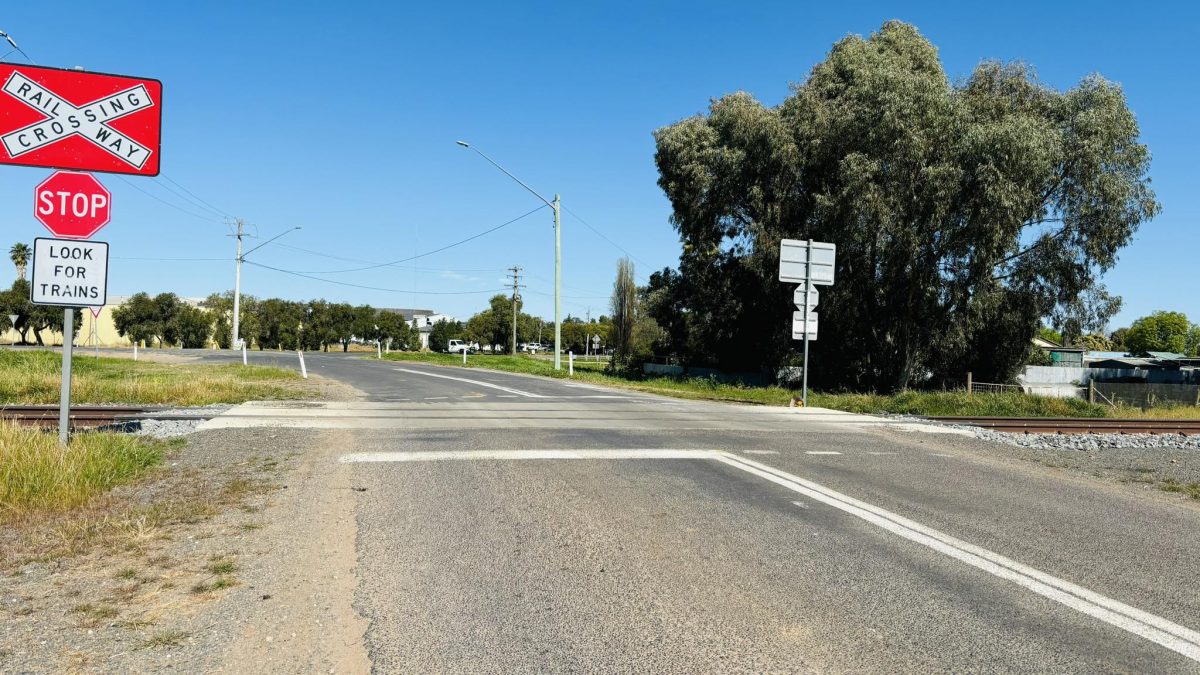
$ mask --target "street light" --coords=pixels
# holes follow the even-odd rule
[[[561,221],[560,216],[561,200],[558,194],[554,195],[553,201],[548,200],[484,153],[464,141],[459,140],[455,143],[464,148],[472,150],[539,199],[552,208],[554,216],[555,248],[554,301],[555,342],[554,357],[554,370],[561,370],[561,297],[560,293],[561,283]]]
[[[244,235],[244,223],[239,219],[237,223],[238,229],[236,234],[237,242],[237,250],[234,300],[232,326],[232,348],[237,349],[240,343],[240,292],[241,266],[246,256],[256,250],[293,231],[302,229],[299,225],[281,233],[244,253],[242,251],[242,239]]]

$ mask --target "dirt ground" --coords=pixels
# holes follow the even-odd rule
[[[229,428],[192,434],[147,481],[119,488],[84,510],[5,528],[0,547],[0,672],[28,673],[287,672],[359,673],[370,670],[362,640],[365,623],[351,606],[355,577],[355,486],[329,457],[344,447],[343,432]]]

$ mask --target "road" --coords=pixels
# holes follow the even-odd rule
[[[1190,504],[1009,459],[1001,449],[970,438],[907,431],[852,416],[676,400],[504,373],[315,354],[307,356],[310,371],[348,383],[367,395],[361,403],[242,405],[207,427],[339,429],[348,440],[335,462],[349,464],[357,486],[357,586],[354,606],[369,622],[366,649],[376,672],[764,672],[849,671],[1198,672],[1200,666],[1200,596],[1194,573],[1195,551],[1200,550],[1200,511]],[[294,366],[294,355],[255,354],[251,360]],[[207,361],[229,360],[229,354],[203,354]]]

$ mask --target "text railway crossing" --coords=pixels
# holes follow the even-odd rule
[[[134,168],[140,169],[151,156],[152,150],[110,126],[111,121],[153,106],[154,102],[143,84],[109,95],[78,107],[15,70],[4,84],[3,91],[46,116],[43,120],[3,135],[0,139],[9,155],[15,158],[75,135],[82,137]]]

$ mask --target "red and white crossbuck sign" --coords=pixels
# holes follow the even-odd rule
[[[161,83],[155,80],[57,69],[0,64],[0,140],[6,157],[0,157],[0,162],[81,170],[151,175],[158,174],[161,127]]]

